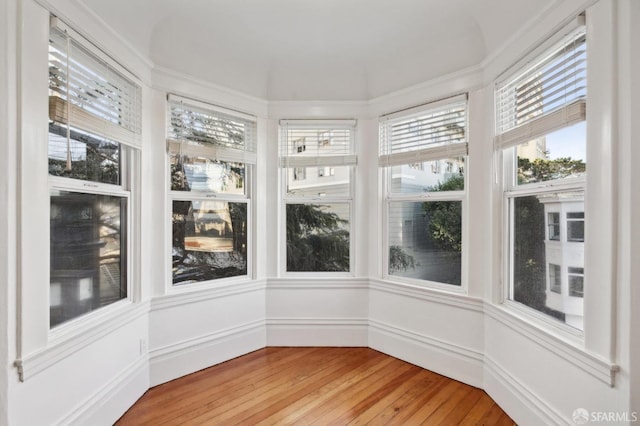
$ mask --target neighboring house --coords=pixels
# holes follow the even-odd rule
[[[565,313],[565,322],[569,325],[578,329],[583,330],[583,302],[584,262],[584,200],[582,194],[574,197],[559,197],[555,194],[547,196],[539,196],[539,201],[544,204],[545,226],[546,230],[545,245],[546,273],[546,307]]]

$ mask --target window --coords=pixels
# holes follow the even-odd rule
[[[569,296],[583,298],[584,268],[580,267],[569,267],[568,270]]]
[[[467,152],[466,119],[466,95],[464,95],[381,117],[380,122],[380,152],[379,163],[386,180],[386,205],[387,251],[386,274],[398,278],[461,286],[463,235],[462,231],[463,207],[465,200],[465,164]]]
[[[296,181],[302,180],[306,179],[306,168],[298,167],[300,168],[294,168],[293,175],[293,180]]]
[[[549,284],[549,290],[556,293],[561,293],[561,266],[554,264],[548,264]]]
[[[586,161],[586,38],[584,25],[575,26],[554,38],[525,60],[525,65],[514,70],[496,85],[496,147],[503,151],[504,181],[504,199],[508,209],[507,233],[508,299],[548,315],[576,328],[582,329],[583,305],[568,304],[546,292],[561,293],[561,270],[569,267],[568,262],[581,267],[584,261],[584,245],[561,241],[561,218],[567,214],[566,240],[582,242],[584,234],[584,215],[575,211],[584,212]],[[547,279],[544,265],[548,265]]]
[[[584,242],[584,212],[567,212],[567,241],[574,242]]]
[[[250,206],[250,177],[256,161],[256,121],[254,117],[222,109],[202,102],[169,95],[168,110],[167,148],[170,173],[170,195],[172,204],[172,284],[177,285],[248,275]]]
[[[134,169],[141,137],[141,90],[133,78],[99,50],[52,16],[49,41],[49,121],[48,154],[50,209],[50,327],[54,327],[92,311],[126,298],[129,294],[130,260],[128,247],[131,234],[130,211],[132,205],[131,176]]]
[[[560,241],[560,212],[550,212],[547,214],[548,226],[548,239],[554,241]]]
[[[322,167],[318,168],[318,177],[327,177],[334,176],[335,174],[335,169],[332,167]]]
[[[286,260],[284,266],[286,272],[350,272],[352,268],[351,222],[353,214],[353,189],[356,160],[354,143],[355,121],[351,120],[326,121],[322,120],[281,120],[280,125],[281,142],[280,161],[282,181],[284,224],[284,239],[283,256]],[[305,151],[295,150],[299,140],[305,140]],[[301,182],[296,176],[301,176],[300,170],[304,171],[305,180]]]

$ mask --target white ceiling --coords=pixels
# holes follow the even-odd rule
[[[271,100],[367,100],[475,65],[502,46],[517,30],[558,0],[180,0],[80,0],[139,51],[157,65],[261,98]]]

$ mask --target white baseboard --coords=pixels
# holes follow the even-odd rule
[[[88,398],[82,401],[66,416],[56,424],[61,425],[83,425],[108,426],[114,424],[121,414],[126,412],[149,388],[149,380],[148,359],[146,355],[140,357],[119,374]]]
[[[150,387],[155,386],[231,359],[265,347],[266,343],[265,321],[260,320],[216,332],[211,334],[188,340],[150,351]]]
[[[368,347],[368,319],[346,318],[331,319],[325,318],[272,318],[267,320],[267,346],[325,346],[348,347]]]
[[[429,370],[479,388],[483,388],[483,356],[481,352],[432,338],[376,321],[369,321],[369,347],[389,355]]]
[[[485,367],[484,389],[501,408],[519,425],[540,425],[544,424],[563,425],[573,425],[552,407],[541,398],[512,376],[500,365],[488,357],[485,357],[484,363]]]

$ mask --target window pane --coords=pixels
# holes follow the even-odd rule
[[[550,291],[557,293],[561,293],[561,269],[560,265],[553,264],[549,264],[549,287]]]
[[[127,199],[115,196],[53,191],[51,195],[50,240],[50,323],[52,327],[79,316],[127,297],[126,222]]]
[[[69,140],[67,140],[67,127],[50,124],[49,129],[48,155],[49,161],[49,174],[77,179],[110,184],[120,184],[120,144],[72,129]]]
[[[559,130],[517,146],[517,158],[518,162],[517,179],[518,184],[526,184],[565,178],[583,176],[586,170],[586,122],[582,122]]]
[[[419,279],[461,286],[461,218],[462,206],[461,201],[414,202],[391,202],[389,206],[389,275]]]
[[[287,272],[348,272],[350,268],[349,226],[350,206],[346,203],[336,203],[328,205],[310,204],[286,204]]]
[[[247,275],[247,204],[238,202],[208,201],[192,201],[173,201],[173,246],[172,250],[173,268],[173,284],[183,284],[191,282],[206,281],[220,278]]]
[[[171,190],[178,191],[207,192],[231,194],[245,194],[245,186],[246,166],[242,163],[227,162],[208,158],[175,154],[171,154],[170,158],[171,176]]]
[[[286,169],[287,177],[287,194],[290,196],[310,197],[327,196],[348,196],[350,193],[350,178],[352,166],[328,166],[326,167],[294,167]]]
[[[584,212],[567,212],[567,240],[573,242],[584,242]]]
[[[569,291],[569,296],[576,297],[583,298],[584,268],[572,267],[568,267]]]
[[[464,190],[464,157],[451,158],[431,161],[413,163],[404,165],[391,167],[391,185],[390,189],[392,193],[418,193],[438,191],[453,191]]]
[[[584,244],[568,243],[561,241],[545,241],[545,216],[549,215],[549,210],[558,211],[583,209],[583,193],[558,193],[535,196],[516,197],[511,201],[513,233],[511,251],[513,269],[510,299],[524,304],[536,310],[565,322],[575,328],[582,329],[583,309],[582,301],[570,300],[569,295],[555,292],[554,288],[561,282],[561,271],[566,269],[569,265],[584,265]],[[545,266],[549,262],[549,285],[545,276]],[[554,271],[553,265],[558,266]],[[548,287],[551,291],[545,292]]]
[[[549,234],[548,236],[549,240],[553,240],[556,241],[560,240],[560,216],[559,212],[551,212],[547,214],[548,222],[548,230]]]

